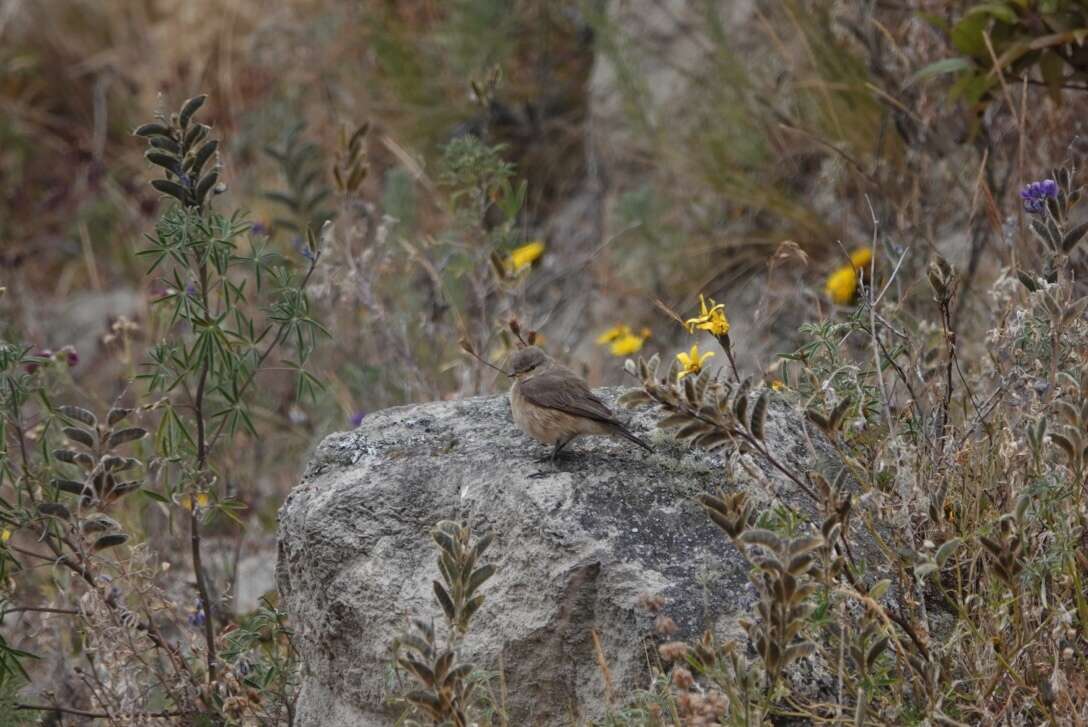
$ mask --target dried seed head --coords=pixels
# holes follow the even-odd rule
[[[672,670],[672,683],[676,688],[686,690],[694,685],[694,678],[690,671],[682,667],[677,667]]]
[[[677,625],[671,617],[660,613],[655,621],[655,631],[660,635],[670,637],[679,630]]]
[[[658,648],[659,654],[664,662],[669,662],[685,658],[690,651],[689,647],[686,643],[679,641],[672,641],[660,645]]]
[[[666,602],[663,596],[656,594],[652,594],[644,593],[638,597],[638,605],[643,608],[654,614],[658,613],[664,606]]]

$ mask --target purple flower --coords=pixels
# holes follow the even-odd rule
[[[1052,178],[1039,181],[1031,182],[1020,191],[1020,196],[1024,202],[1025,210],[1031,213],[1040,214],[1046,209],[1046,199],[1058,199],[1058,185]]]
[[[309,247],[307,243],[300,237],[295,237],[293,241],[293,245],[297,252],[308,261],[313,262],[315,258],[314,253]]]
[[[349,421],[353,429],[358,428],[361,424],[365,416],[365,412],[361,411],[357,411],[350,417]]]
[[[188,622],[190,626],[195,627],[203,626],[206,621],[206,615],[203,607],[203,603],[201,599],[197,599],[195,608],[191,612],[188,618]]]
[[[256,235],[265,235],[265,236],[269,234],[269,228],[264,224],[260,222],[255,222],[257,223],[253,223],[250,229],[250,233]]]
[[[51,359],[53,355],[53,351],[50,349],[39,349],[32,354],[33,356],[46,359]],[[36,362],[30,362],[24,365],[25,371],[29,374],[34,374],[39,368],[39,364]]]
[[[64,356],[64,360],[70,368],[77,366],[80,360],[78,353],[74,347],[70,345],[67,345],[62,348],[59,354]]]
[[[194,283],[189,283],[186,287],[186,292],[190,297],[195,297],[197,293],[197,289]]]

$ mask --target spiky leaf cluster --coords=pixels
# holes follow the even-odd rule
[[[140,427],[124,426],[124,421],[131,413],[131,409],[111,408],[103,425],[90,410],[75,406],[61,406],[55,411],[68,425],[61,429],[73,447],[54,450],[51,455],[57,461],[77,466],[84,473],[80,480],[54,478],[51,483],[59,492],[78,495],[82,507],[107,505],[140,488],[142,478],[133,476],[126,478],[126,474],[144,467],[139,459],[118,454],[114,451],[126,443],[142,439],[148,432]],[[101,527],[101,518],[85,521],[85,531],[92,532],[109,528]]]
[[[420,686],[407,692],[403,698],[429,718],[434,725],[451,724],[457,727],[464,727],[468,724],[467,713],[470,706],[475,684],[468,679],[475,667],[469,663],[458,663],[456,652],[451,648],[439,649],[433,625],[421,620],[414,620],[410,632],[399,637],[394,644],[396,665],[404,670]]]
[[[1049,439],[1064,456],[1069,467],[1080,479],[1088,459],[1088,366],[1081,370],[1079,379],[1066,372],[1058,373],[1058,381],[1066,395],[1056,398],[1054,404],[1059,414],[1057,422],[1050,424],[1046,417],[1041,418],[1030,436],[1034,444],[1042,445],[1045,436],[1049,433]]]
[[[274,219],[273,226],[301,237],[308,230],[320,230],[326,221],[331,220],[336,213],[325,206],[331,194],[324,178],[325,171],[320,146],[305,138],[305,125],[299,124],[290,129],[280,147],[265,147],[266,153],[278,162],[287,185],[286,190],[266,192],[265,196],[282,208],[284,214]],[[362,138],[356,143],[361,146]]]
[[[629,407],[653,403],[665,413],[658,423],[659,427],[673,431],[676,438],[706,450],[715,450],[741,439],[758,442],[764,439],[770,391],[765,389],[753,398],[751,378],[735,386],[705,368],[698,375],[677,379],[677,366],[675,362],[661,373],[660,359],[656,354],[648,360],[627,361],[626,371],[642,380],[642,387],[626,393],[619,398],[619,405]]]
[[[219,185],[220,169],[217,161],[218,141],[209,138],[210,126],[194,121],[194,117],[204,104],[207,95],[199,95],[186,101],[178,112],[158,121],[145,124],[135,129],[134,134],[146,139],[149,147],[145,154],[146,160],[164,170],[166,178],[152,180],[151,184],[155,189],[176,199],[185,207],[203,208],[209,199],[209,194],[224,191],[225,187]]]
[[[348,137],[346,130],[341,130],[340,145],[337,161],[333,168],[333,174],[337,189],[340,194],[351,194],[356,193],[369,172],[370,166],[365,144],[370,127],[370,122],[365,122]]]
[[[772,682],[792,663],[813,653],[815,645],[810,641],[799,638],[813,607],[805,600],[819,589],[819,584],[810,574],[819,569],[816,551],[826,544],[822,537],[812,536],[784,539],[767,529],[753,528],[738,535],[737,542],[748,547],[749,557],[757,569],[749,576],[760,594],[756,608],[760,620],[753,622],[742,622]]]
[[[853,505],[852,497],[846,488],[847,468],[841,468],[833,481],[829,481],[822,473],[811,471],[805,474],[811,487],[822,507],[824,518],[820,525],[820,532],[827,547],[826,552],[828,559],[828,574],[833,577],[844,571],[847,565],[843,557],[835,552],[831,545],[844,540],[844,536],[848,529],[848,521]]]
[[[711,518],[730,538],[755,567],[749,577],[760,596],[756,609],[760,620],[743,622],[753,645],[763,661],[767,674],[773,680],[793,662],[812,653],[815,647],[811,642],[798,639],[812,607],[804,601],[820,587],[812,575],[820,571],[819,551],[828,544],[822,536],[804,536],[786,539],[767,529],[750,527],[754,517],[754,506],[743,492],[719,496],[703,495],[699,498]]]
[[[432,536],[440,550],[438,564],[443,582],[433,581],[434,592],[451,628],[462,634],[467,631],[470,620],[483,603],[484,597],[476,592],[495,572],[495,566],[488,564],[477,567],[478,561],[494,538],[490,533],[483,535],[473,543],[471,529],[450,521],[440,521],[432,531]]]
[[[816,425],[831,439],[837,438],[846,416],[854,402],[850,397],[844,397],[829,414],[824,414],[815,408],[808,408],[805,413],[807,418]]]
[[[979,540],[990,556],[988,563],[991,570],[1002,582],[1006,586],[1015,593],[1019,587],[1018,579],[1024,568],[1024,543],[1022,535],[1013,522],[1013,518],[1006,517],[1001,520],[997,533],[990,536],[980,536]]]
[[[55,460],[75,466],[81,473],[79,479],[56,477],[50,482],[58,493],[78,495],[80,509],[106,507],[141,487],[143,480],[139,473],[144,464],[137,458],[119,454],[117,450],[127,444],[144,438],[148,432],[144,428],[125,424],[132,413],[131,409],[116,407],[109,410],[105,422],[100,422],[94,413],[82,407],[68,405],[57,407],[56,412],[65,424],[61,430],[70,443],[70,447],[53,450],[52,455]],[[95,551],[121,544],[127,540],[118,523],[102,513],[94,512],[78,518],[78,527],[85,535],[93,538]],[[73,519],[72,510],[62,502],[48,502],[39,504],[38,510],[42,515],[67,520]]]

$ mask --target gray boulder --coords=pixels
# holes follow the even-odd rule
[[[666,612],[681,628],[675,638],[696,637],[710,627],[726,638],[744,638],[736,619],[748,613],[754,599],[746,564],[692,496],[731,487],[722,458],[678,445],[655,428],[656,413],[621,413],[634,430],[656,446],[651,455],[621,440],[594,438],[576,440],[556,469],[533,461],[547,451],[514,428],[506,395],[387,409],[369,416],[357,430],[329,436],[318,448],[302,480],[280,510],[278,583],[304,663],[298,723],[304,727],[341,727],[392,724],[393,717],[383,702],[392,692],[389,646],[411,616],[442,621],[430,582],[439,577],[430,530],[439,519],[466,521],[478,534],[491,530],[496,538],[484,559],[499,570],[481,589],[487,598],[465,643],[465,656],[483,669],[502,673],[511,725],[568,725],[603,713],[607,689],[593,649],[592,631],[599,635],[616,694],[649,686],[647,664],[654,651],[653,617],[638,604],[641,594],[661,594],[667,601]],[[809,450],[798,418],[783,405],[771,404],[766,429],[769,447],[785,465],[806,470]],[[767,483],[785,500],[798,504],[794,490],[768,469],[761,498],[768,501]],[[601,396],[612,404],[618,391],[604,390]]]

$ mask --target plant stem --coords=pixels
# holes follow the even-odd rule
[[[68,707],[63,707],[52,705],[45,705],[18,703],[14,706],[16,711],[35,711],[54,712],[92,718],[115,720],[158,719],[182,716],[188,714],[187,712],[177,711],[118,713],[95,712]]]
[[[57,614],[78,615],[82,612],[74,609],[68,609],[44,607],[20,606],[16,606],[0,611],[0,621],[8,614],[26,612],[36,612]]]
[[[189,517],[191,551],[194,573],[204,615],[204,631],[209,685],[216,680],[216,657],[213,608],[208,590],[202,562],[200,526],[195,499],[191,497]],[[197,465],[196,469],[198,482],[202,482],[202,476],[206,468],[208,453],[204,412],[205,389],[209,370],[208,361],[206,357],[202,363],[194,399],[194,406],[197,428]],[[200,263],[200,290],[204,305],[205,315],[210,315],[207,298],[207,263]]]

